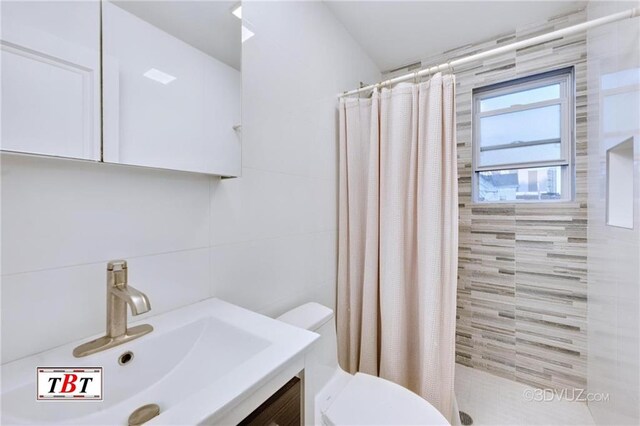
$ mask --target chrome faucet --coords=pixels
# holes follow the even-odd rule
[[[109,261],[107,268],[107,314],[106,335],[76,347],[73,352],[74,357],[81,357],[102,351],[127,342],[149,333],[154,329],[150,324],[139,325],[131,328],[127,328],[127,305],[129,305],[134,316],[148,312],[151,308],[149,300],[145,294],[128,285],[127,261],[122,260]]]

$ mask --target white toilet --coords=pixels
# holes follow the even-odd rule
[[[277,319],[292,325],[316,332],[321,336],[306,358],[305,373],[305,424],[333,426],[372,425],[450,425],[439,411],[419,396],[403,387],[384,379],[361,373],[352,375],[339,368],[337,360],[337,343],[334,316],[332,310],[318,303],[307,303],[283,314]]]

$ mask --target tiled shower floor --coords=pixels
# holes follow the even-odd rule
[[[473,425],[591,425],[595,424],[585,403],[555,400],[548,402],[527,401],[524,396],[525,391],[532,388],[526,385],[486,373],[482,371],[456,364],[455,391],[460,410],[465,412],[473,418]]]

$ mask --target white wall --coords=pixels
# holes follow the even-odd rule
[[[213,296],[273,315],[304,301],[314,300],[333,305],[335,287],[337,186],[336,93],[357,86],[360,80],[370,82],[380,78],[378,70],[321,2],[296,3],[274,2],[270,3],[245,3],[243,11],[256,35],[243,46],[243,178],[220,181],[210,176],[96,163],[2,154],[2,236],[1,333],[3,363],[101,332],[105,326],[105,262],[116,257],[130,260],[130,283],[150,296],[153,315]]]
[[[218,182],[213,186],[212,207],[213,222],[212,257],[214,293],[227,300],[270,314],[277,314],[299,303],[314,300],[333,306],[335,295],[337,228],[337,93],[358,86],[359,81],[373,82],[380,78],[379,71],[322,2],[243,2],[243,17],[255,35],[243,44],[243,178]]]
[[[636,18],[608,25],[588,31],[588,153],[589,161],[588,280],[589,284],[588,303],[588,391],[609,394],[609,401],[590,402],[589,407],[597,424],[640,424],[640,160],[640,116],[637,109],[640,104],[640,51],[638,47],[640,28]],[[632,203],[634,208],[634,229],[606,226],[606,150],[634,136],[635,166],[633,181],[635,185]],[[588,8],[589,20],[637,6],[637,2],[590,2]]]
[[[101,332],[105,325],[106,261],[123,257],[130,262],[130,284],[149,295],[152,307],[151,314],[157,314],[210,296],[210,269],[208,261],[210,218],[209,192],[212,180],[209,176],[78,161],[2,154],[2,270],[1,299],[2,363]]]

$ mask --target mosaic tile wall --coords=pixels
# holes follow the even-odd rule
[[[587,205],[586,54],[586,40],[584,32],[523,49],[455,69],[457,81],[458,158],[460,205],[458,307],[456,359],[458,363],[541,388],[586,388],[587,239]],[[575,66],[576,94],[575,198],[573,202],[530,204],[474,204],[471,200],[471,117],[472,89],[478,87],[567,66]],[[436,64],[583,22],[587,17],[583,10],[571,14],[553,17],[547,21],[487,41],[445,52],[442,56],[423,60],[422,64]]]

